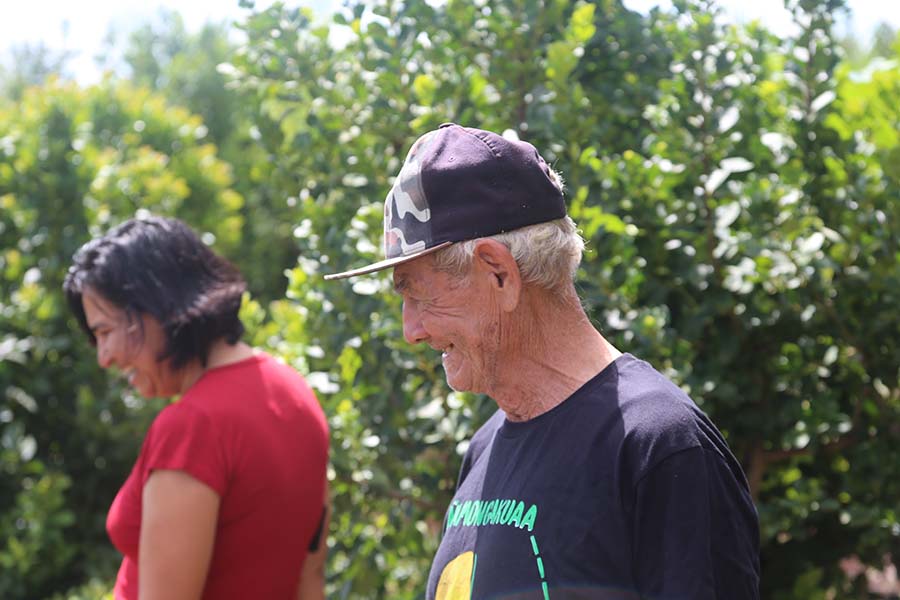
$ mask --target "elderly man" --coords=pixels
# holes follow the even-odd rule
[[[443,535],[427,584],[427,599],[551,598],[737,600],[758,598],[758,520],[744,474],[715,426],[679,388],[642,360],[616,349],[594,328],[581,306],[573,282],[584,244],[566,211],[560,179],[531,145],[477,129],[448,124],[416,140],[385,203],[385,261],[326,278],[348,277],[392,267],[395,287],[402,296],[404,334],[409,343],[424,343],[441,352],[447,382],[453,389],[487,394],[500,408],[474,435],[463,461],[456,492],[445,518]]]

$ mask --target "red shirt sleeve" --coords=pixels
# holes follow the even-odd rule
[[[192,406],[176,403],[165,408],[155,420],[148,433],[145,447],[141,457],[141,489],[154,470],[176,470],[185,472],[213,489],[220,497],[225,494],[227,482],[226,459],[219,435],[208,415]]]

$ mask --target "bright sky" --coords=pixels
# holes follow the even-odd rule
[[[240,21],[248,11],[239,7],[237,0],[0,0],[0,58],[7,65],[9,47],[16,44],[41,42],[53,49],[67,49],[75,54],[68,67],[80,82],[90,83],[99,79],[100,73],[93,58],[103,50],[103,41],[110,28],[115,29],[121,36],[153,18],[161,6],[181,12],[189,31],[195,31],[208,21]],[[783,7],[783,0],[718,0],[729,19],[741,22],[759,18],[775,32],[784,35],[790,31],[790,17]],[[851,28],[863,42],[881,20],[885,21],[900,29],[900,0],[847,0],[852,12],[850,22],[842,27]],[[340,0],[287,0],[287,4],[311,6],[319,16],[332,7],[340,7]],[[624,0],[626,7],[644,12],[654,5],[670,6],[669,0]],[[273,0],[256,0],[257,7],[269,6]]]
[[[143,24],[154,19],[162,8],[179,11],[189,31],[198,31],[205,22],[230,22],[242,20],[249,11],[239,7],[239,0],[0,0],[0,62],[8,64],[9,47],[19,44],[41,42],[54,50],[71,50],[75,54],[68,64],[69,70],[80,82],[87,83],[98,81],[101,75],[94,58],[105,49],[103,42],[111,28],[122,38]],[[286,4],[311,6],[317,14],[322,14],[333,5],[340,6],[340,0],[286,0]],[[263,8],[271,5],[275,0],[255,0],[256,7]]]
[[[759,19],[773,32],[782,35],[789,34],[792,26],[790,14],[784,8],[784,0],[718,0],[717,4],[724,9],[727,18],[736,22],[746,22]],[[900,29],[900,3],[896,0],[847,0],[846,4],[850,8],[849,21],[841,22],[839,31],[843,32],[851,30],[864,42],[878,24],[883,21],[888,23],[894,27]],[[629,9],[644,12],[654,6],[672,7],[669,0],[622,0]]]

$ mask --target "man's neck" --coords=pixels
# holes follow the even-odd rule
[[[516,317],[521,326],[512,340],[508,343],[498,366],[498,378],[489,394],[512,421],[524,421],[532,419],[556,407],[606,367],[621,354],[593,326],[576,298],[548,300],[539,296],[525,303],[520,310],[524,312]]]

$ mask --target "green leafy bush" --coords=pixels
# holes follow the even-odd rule
[[[305,373],[318,392],[332,427],[334,517],[330,534],[329,593],[334,598],[419,598],[467,438],[495,408],[491,400],[448,390],[434,353],[406,345],[389,273],[329,284],[320,275],[378,259],[383,197],[415,137],[447,120],[509,133],[533,142],[567,180],[569,208],[589,245],[577,282],[592,320],[617,346],[649,360],[679,383],[718,424],[746,469],[761,517],[764,598],[866,597],[861,579],[850,582],[838,562],[851,553],[878,567],[900,538],[900,414],[900,251],[896,227],[900,219],[900,54],[860,70],[843,63],[833,32],[841,1],[789,0],[797,34],[780,40],[759,25],[723,26],[711,0],[675,0],[671,11],[631,12],[618,1],[370,2],[350,1],[327,24],[279,3],[252,13],[242,25],[247,39],[212,76],[210,64],[232,52],[220,38],[145,30],[132,41],[134,77],[160,93],[110,79],[88,90],[52,81],[0,106],[0,529],[0,595],[4,598],[106,598],[118,559],[104,535],[105,511],[137,454],[137,445],[160,403],[144,401],[98,371],[91,350],[66,314],[58,289],[72,253],[84,240],[143,209],[183,217],[240,266],[259,295],[242,308],[251,341],[281,356]],[[154,39],[172,52],[153,64]],[[174,103],[216,119],[213,127]]]

